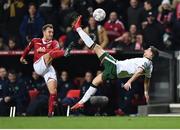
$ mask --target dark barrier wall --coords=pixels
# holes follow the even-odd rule
[[[154,61],[154,66],[153,75],[151,80],[151,84],[150,95],[151,99],[150,103],[167,103],[174,102],[175,100],[175,91],[177,91],[173,88],[175,88],[175,65],[174,58],[172,54],[168,54],[168,53],[161,52],[159,58]]]
[[[180,102],[180,51],[176,51],[175,53],[176,61],[176,73],[177,71],[176,76],[176,84],[175,89],[176,87],[176,93],[175,94],[177,95],[176,100],[178,102]]]
[[[154,60],[154,68],[151,81],[150,96],[150,103],[163,103],[172,102],[175,100],[174,93],[175,93],[174,86],[174,59],[172,54],[161,52],[159,58]],[[83,76],[86,71],[89,70],[95,73],[98,69],[103,69],[100,65],[100,63],[96,55],[88,51],[86,52],[81,53],[81,51],[76,52],[78,53],[73,53],[71,57],[65,58],[61,58],[54,60],[53,64],[58,73],[64,69],[68,71],[72,79],[76,76]],[[24,75],[31,75],[32,69],[33,71],[32,65],[33,61],[32,60],[32,55],[28,56],[27,58],[29,62],[29,64],[28,65],[24,65],[19,62],[20,55],[22,52],[9,55],[10,54],[5,54],[1,52],[0,55],[0,65],[2,65],[9,69],[15,69],[18,71],[22,71]],[[141,57],[143,54],[143,52],[127,52],[119,51],[121,52],[110,51],[110,52],[116,59],[123,60],[128,58]]]

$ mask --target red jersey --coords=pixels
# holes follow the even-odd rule
[[[59,44],[56,40],[52,40],[47,42],[40,38],[33,38],[29,44],[25,49],[22,55],[23,58],[27,57],[26,56],[33,47],[34,49],[34,62],[36,61],[42,56],[47,53],[51,50],[55,48],[59,48]],[[38,49],[42,49],[45,51],[41,52],[37,52],[40,50]]]
[[[106,23],[105,21],[104,28],[106,29],[108,37],[110,42],[114,41],[115,38],[122,36],[122,35],[125,31],[125,29],[124,25],[121,21],[117,20],[115,22],[111,22],[109,19]]]

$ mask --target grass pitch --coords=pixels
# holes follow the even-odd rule
[[[72,129],[76,128],[77,129],[86,129],[90,128],[97,129],[101,129],[108,128],[106,129],[121,128],[127,128],[131,129],[136,128],[136,129],[141,128],[145,128],[143,129],[150,128],[160,128],[165,129],[176,128],[180,128],[180,117],[55,117],[51,118],[45,117],[17,117],[13,118],[5,117],[0,117],[0,129],[3,128],[14,128],[18,129],[23,128],[34,128],[51,129],[55,128],[59,129],[63,128],[64,130],[65,128]]]

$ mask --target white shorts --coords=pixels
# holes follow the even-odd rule
[[[47,83],[49,79],[53,79],[57,81],[56,73],[55,70],[52,65],[48,66],[47,67],[44,61],[43,56],[42,55],[40,59],[35,62],[34,62],[33,66],[36,73],[39,75],[43,76],[46,83]]]

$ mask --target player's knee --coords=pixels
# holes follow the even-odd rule
[[[48,82],[48,87],[50,94],[54,94],[57,93],[57,82],[53,79],[49,79]]]
[[[43,56],[44,60],[47,65],[50,64],[53,58],[47,53],[47,54]]]
[[[99,45],[97,44],[93,44],[95,45],[93,46],[94,50],[99,50],[103,48]]]
[[[95,50],[98,44],[96,43],[94,43],[90,48],[91,50]]]
[[[93,79],[92,84],[96,86],[99,86],[103,81],[102,77],[102,73],[100,74]]]
[[[92,83],[94,86],[98,87],[102,82],[99,80],[93,80]]]
[[[92,83],[91,86],[91,87],[98,88],[98,86]]]
[[[49,87],[49,93],[52,94],[56,94],[57,92],[57,87],[53,86]]]

